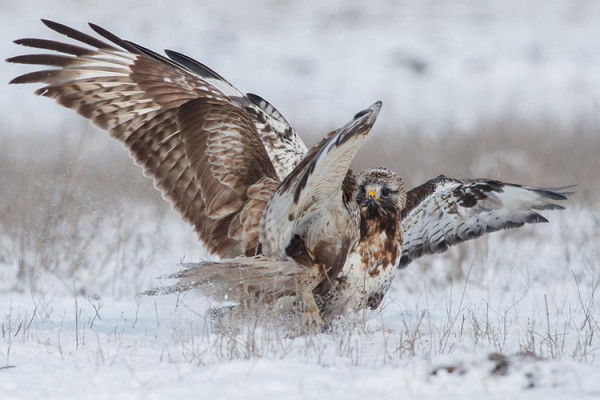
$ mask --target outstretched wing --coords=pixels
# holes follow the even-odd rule
[[[353,175],[349,170],[350,164],[374,123],[381,106],[381,102],[377,102],[368,109],[362,111],[343,127],[333,132],[312,149],[296,168],[285,179],[275,193],[265,210],[261,233],[263,252],[266,256],[281,259],[292,258],[302,263],[326,265],[330,269],[326,275],[334,277],[342,266],[349,248],[358,237],[358,218],[352,195],[355,184]]]
[[[443,252],[450,246],[485,234],[503,229],[519,227],[527,223],[548,222],[545,218],[536,212],[540,210],[556,210],[564,208],[550,201],[564,200],[573,192],[566,192],[570,187],[544,189],[524,186],[485,179],[469,180],[464,181],[448,178],[442,175],[408,192],[406,206],[402,214],[401,229],[403,236],[402,253],[398,268],[406,267],[409,263],[423,255]]]
[[[42,39],[20,39],[16,44],[59,53],[23,55],[11,58],[9,62],[43,65],[57,68],[36,71],[17,77],[11,83],[46,83],[35,93],[48,97],[88,118],[129,149],[131,155],[184,219],[191,224],[210,251],[224,257],[256,251],[252,238],[256,239],[257,215],[277,186],[278,179],[269,157],[261,143],[257,126],[266,133],[271,125],[282,130],[277,113],[265,111],[212,70],[180,54],[168,51],[169,59],[131,42],[126,41],[95,25],[89,24],[106,42],[58,23],[42,20],[49,28],[81,43],[77,45]]]

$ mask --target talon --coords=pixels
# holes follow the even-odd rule
[[[306,333],[310,333],[315,334],[322,333],[324,325],[322,319],[318,310],[312,310],[312,309],[302,313],[302,326]]]

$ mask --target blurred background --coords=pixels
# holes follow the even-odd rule
[[[0,6],[4,22],[0,30],[2,55],[12,55],[21,52],[11,41],[24,36],[52,36],[38,18],[49,18],[84,30],[88,21],[98,24],[123,37],[159,51],[166,47],[188,54],[215,69],[243,90],[258,92],[279,107],[296,126],[317,138],[327,129],[339,126],[355,112],[377,99],[383,100],[385,108],[378,123],[379,130],[408,136],[412,127],[421,127],[421,134],[432,136],[447,130],[471,130],[484,121],[503,119],[521,119],[531,123],[546,120],[566,126],[584,121],[591,122],[597,117],[600,80],[600,4],[593,0],[566,1],[546,0],[372,1],[367,5],[359,1],[232,1],[222,2],[190,0],[163,1],[103,1],[75,0],[31,1],[4,0]],[[73,124],[47,101],[33,102],[26,87],[2,90],[2,106],[11,106],[12,112],[3,114],[0,123],[17,132],[25,120],[30,128],[47,132]],[[23,67],[3,64],[1,70],[6,79],[23,71]],[[38,117],[32,120],[30,111],[34,106]]]
[[[90,33],[85,23],[94,22],[120,36],[157,51],[167,48],[184,53],[216,70],[243,91],[257,93],[275,105],[310,145],[377,99],[385,103],[373,134],[356,159],[355,167],[386,166],[399,172],[411,187],[442,173],[455,177],[486,177],[538,186],[579,184],[574,202],[590,205],[599,193],[600,155],[600,2],[592,0],[566,1],[555,0],[363,1],[280,0],[211,2],[194,0],[164,1],[100,1],[76,0],[30,1],[4,0],[0,3],[0,53],[3,59],[28,52],[11,41],[23,37],[61,38],[38,21],[46,17]],[[78,265],[89,265],[108,252],[113,255],[85,277],[97,283],[106,264],[147,265],[155,254],[170,251],[170,261],[185,254],[197,258],[200,253],[192,233],[168,207],[119,145],[78,115],[32,93],[38,87],[6,85],[11,78],[35,69],[1,62],[0,67],[0,137],[0,262],[10,267],[0,271],[0,280],[16,286],[37,265],[72,276]],[[124,222],[123,215],[131,215],[131,204],[136,204],[137,222]],[[152,248],[140,258],[130,259],[133,249]],[[160,222],[146,226],[146,214]],[[105,235],[107,240],[99,241],[93,237]]]

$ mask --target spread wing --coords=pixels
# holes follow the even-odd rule
[[[378,101],[368,109],[362,111],[343,127],[332,133],[309,151],[307,155],[282,183],[267,206],[263,218],[261,242],[265,256],[281,259],[292,258],[298,260],[308,256],[307,264],[317,263],[331,268],[331,275],[335,275],[343,264],[349,248],[358,236],[358,218],[352,195],[354,188],[354,178],[349,170],[350,164],[374,123],[382,104]]]
[[[11,83],[46,83],[35,93],[51,98],[89,119],[127,147],[132,156],[185,221],[189,222],[210,251],[224,257],[256,252],[258,217],[279,181],[259,134],[277,136],[282,130],[299,149],[295,133],[276,111],[241,93],[222,77],[207,67],[176,52],[167,51],[168,59],[134,43],[126,41],[95,25],[89,25],[105,41],[57,23],[43,20],[49,28],[79,42],[74,44],[42,39],[20,39],[17,44],[58,53],[24,55],[11,58],[9,62],[55,67],[33,72],[15,78]]]
[[[519,227],[527,223],[548,222],[537,210],[559,210],[564,208],[550,201],[564,200],[573,193],[565,191],[572,187],[552,188],[536,188],[490,180],[480,179],[463,181],[439,176],[408,192],[406,206],[402,214],[401,229],[403,236],[402,254],[399,264],[400,268],[406,267],[409,263],[423,255],[443,252],[450,246],[485,234],[503,229]]]

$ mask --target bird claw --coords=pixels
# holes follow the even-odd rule
[[[324,324],[318,310],[310,309],[302,313],[301,318],[301,326],[304,334],[318,334],[322,332],[324,328]]]

